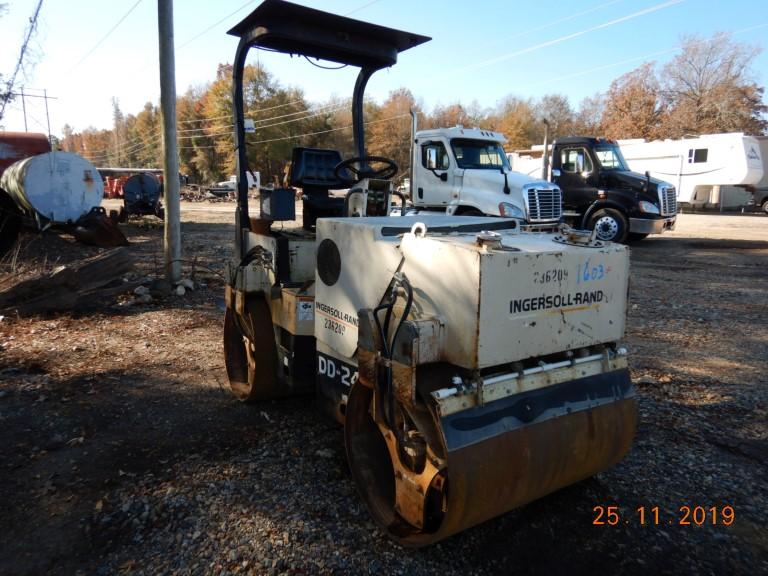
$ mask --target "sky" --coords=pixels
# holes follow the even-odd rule
[[[567,96],[574,108],[587,96],[606,91],[614,79],[649,60],[663,65],[673,57],[682,37],[692,35],[707,37],[719,31],[731,32],[733,40],[763,49],[751,64],[755,81],[763,87],[768,79],[768,55],[764,39],[768,33],[768,4],[763,0],[549,0],[543,2],[499,0],[298,0],[299,4],[432,37],[432,41],[401,54],[395,67],[377,72],[369,82],[366,94],[382,102],[391,91],[406,86],[428,109],[456,102],[491,107],[510,95],[526,98],[555,93]],[[137,114],[148,101],[159,103],[157,0],[43,0],[38,29],[29,47],[33,64],[19,77],[26,93],[41,95],[47,90],[51,133],[60,136],[66,123],[78,131],[89,127],[108,128],[112,126],[112,99],[116,97],[123,112]],[[213,81],[218,63],[232,62],[238,40],[225,33],[259,5],[260,0],[175,0],[174,7],[177,94]],[[283,85],[300,87],[312,103],[351,95],[357,69],[321,70],[303,60],[284,55],[251,50],[248,62],[263,64]],[[38,0],[0,0],[8,5],[0,18],[0,72],[7,78],[15,67],[28,23]],[[44,98],[26,98],[28,131],[47,132]],[[25,131],[21,99],[16,99],[8,108],[0,125],[4,130]]]

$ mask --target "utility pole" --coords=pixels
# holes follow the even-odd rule
[[[24,120],[25,132],[28,132],[27,118],[26,111],[25,98],[23,86],[20,90]]]
[[[49,144],[51,141],[50,118],[49,115],[48,102],[47,89],[44,89],[44,96],[43,96],[45,104],[46,114],[47,126]]]
[[[25,99],[28,98],[41,98],[45,100],[45,104],[47,124],[48,134],[50,141],[50,120],[49,115],[48,100],[57,99],[57,97],[52,97],[47,95],[47,89],[43,89],[44,95],[40,95],[25,93],[23,88],[21,88],[19,93],[9,91],[8,96],[21,96],[24,117],[25,129],[28,133]],[[38,91],[41,89],[33,89]]]
[[[173,21],[173,0],[158,0],[158,18],[161,104],[163,123],[164,149],[164,189],[165,211],[164,234],[164,255],[166,277],[170,284],[178,283],[181,279],[180,196],[180,189],[177,145],[176,112],[175,64]]]

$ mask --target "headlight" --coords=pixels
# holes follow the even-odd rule
[[[525,215],[523,210],[517,206],[510,203],[505,202],[501,202],[499,205],[499,212],[502,217],[513,218],[517,218],[524,219]]]
[[[661,214],[658,206],[650,202],[646,201],[640,201],[638,205],[640,211],[647,213],[654,214]]]

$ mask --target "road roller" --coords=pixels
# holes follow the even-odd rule
[[[516,219],[452,215],[409,211],[390,180],[399,170],[391,159],[366,155],[362,103],[366,82],[375,71],[394,65],[399,54],[430,39],[278,0],[267,0],[229,32],[240,38],[233,69],[233,102],[238,164],[235,258],[227,264],[224,333],[225,363],[232,391],[241,402],[254,402],[304,394],[314,394],[319,409],[344,425],[344,442],[351,475],[372,516],[383,532],[404,546],[426,546],[618,464],[631,446],[636,426],[636,402],[628,371],[626,350],[619,345],[625,329],[629,267],[628,248],[564,226],[554,232],[539,232]],[[245,119],[243,112],[243,68],[249,48],[278,51],[360,68],[352,99],[355,157],[343,159],[338,151],[303,147],[292,150],[290,185],[302,191],[302,220],[293,228],[284,224],[296,219],[293,189],[261,190],[258,217],[249,216]]]

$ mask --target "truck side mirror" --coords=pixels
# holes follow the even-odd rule
[[[447,172],[443,172],[439,174],[440,179],[444,182],[447,182],[448,178]]]

